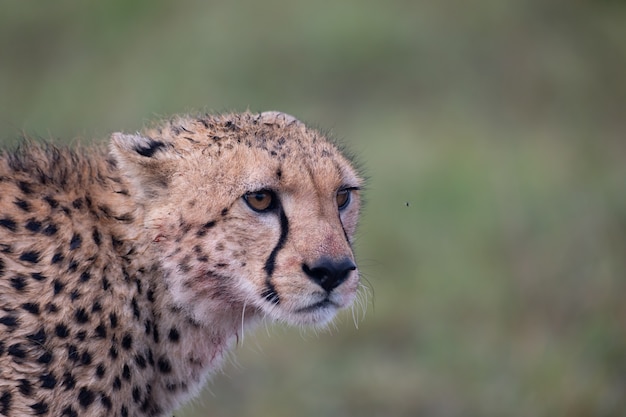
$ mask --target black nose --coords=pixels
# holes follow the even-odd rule
[[[323,258],[310,267],[304,263],[302,266],[303,271],[316,283],[328,292],[330,292],[346,280],[350,272],[356,269],[356,265],[349,258],[344,258],[336,261],[327,258]]]

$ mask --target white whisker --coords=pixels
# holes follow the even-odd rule
[[[245,318],[245,314],[247,303],[247,296],[243,304],[241,322],[241,336],[240,341],[241,339],[240,345],[243,346],[245,334],[244,327]]]

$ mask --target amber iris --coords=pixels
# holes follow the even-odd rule
[[[249,207],[254,210],[260,212],[266,211],[272,208],[274,204],[274,195],[271,191],[265,190],[256,191],[247,193],[243,197]]]
[[[346,208],[350,202],[351,189],[342,189],[338,191],[336,195],[336,199],[337,205],[340,210]]]

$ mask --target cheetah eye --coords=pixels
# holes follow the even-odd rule
[[[336,197],[337,207],[338,205],[339,210],[342,210],[346,208],[349,204],[351,199],[351,195],[352,189],[342,189],[337,192]]]
[[[258,191],[250,192],[244,194],[243,199],[251,209],[257,212],[263,212],[268,211],[274,208],[276,203],[276,198],[275,194],[271,191],[267,190],[262,190]]]

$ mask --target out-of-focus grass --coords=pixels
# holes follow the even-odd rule
[[[626,10],[622,2],[447,1],[427,3],[401,1],[284,2],[116,1],[92,5],[66,0],[47,4],[9,0],[0,16],[0,131],[8,144],[22,129],[35,136],[102,138],[113,129],[135,130],[158,115],[190,110],[279,109],[334,130],[357,154],[371,180],[357,246],[362,272],[375,295],[357,331],[348,311],[329,334],[272,327],[247,336],[234,355],[239,366],[229,365],[210,384],[201,399],[176,415],[263,416],[620,416],[626,409],[626,303],[626,137]]]

